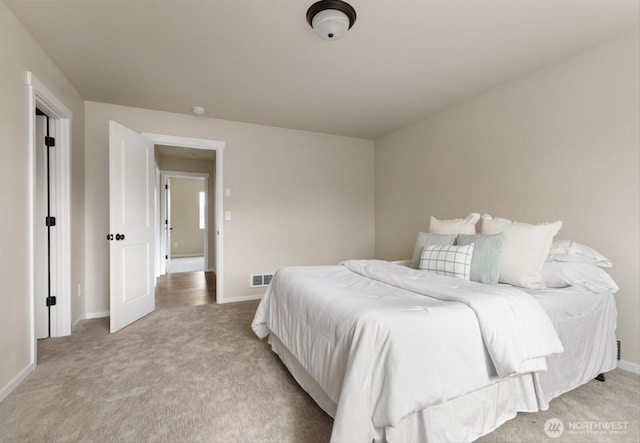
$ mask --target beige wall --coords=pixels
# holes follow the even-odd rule
[[[0,294],[0,391],[30,365],[32,311],[30,296],[29,256],[30,182],[29,173],[30,163],[28,117],[33,110],[29,109],[26,72],[31,71],[73,113],[71,149],[71,207],[72,215],[71,226],[72,266],[71,285],[73,289],[84,285],[84,235],[83,156],[84,134],[83,130],[84,106],[82,98],[6,6],[4,2],[0,0],[0,148],[3,157],[0,163],[0,188],[4,190],[0,195],[0,230],[3,234],[0,261],[0,280],[2,284]],[[78,320],[84,312],[84,299],[73,294],[71,307],[72,321]]]
[[[204,191],[204,179],[175,178],[175,177],[170,179],[171,203],[170,207],[171,235],[171,257],[190,256],[200,256],[204,255],[204,229],[200,229],[200,220],[199,193]]]
[[[639,364],[640,311],[639,258],[640,203],[639,68],[639,34],[635,31],[442,112],[376,141],[376,256],[385,259],[410,258],[416,232],[427,229],[430,214],[441,218],[462,217],[473,211],[529,222],[564,220],[559,236],[588,244],[613,260],[612,275],[621,288],[616,297],[619,313],[617,334],[622,343],[622,359]]]
[[[108,243],[103,241],[108,225],[108,148],[108,120],[113,119],[136,131],[225,141],[223,172],[224,187],[232,188],[232,197],[223,199],[224,210],[232,212],[232,220],[224,222],[224,297],[228,299],[262,293],[263,289],[249,289],[250,273],[274,271],[284,265],[307,264],[331,264],[347,258],[371,258],[374,254],[374,142],[365,140],[263,126],[90,102],[85,102],[86,174],[93,179],[86,182],[87,288],[87,313],[108,311],[109,299]]]
[[[208,219],[209,223],[208,238],[208,257],[207,270],[216,270],[215,237],[215,181],[216,167],[215,160],[196,160],[196,159],[159,156],[157,159],[157,164],[160,170],[168,171],[191,172],[207,173],[209,175],[208,184]]]

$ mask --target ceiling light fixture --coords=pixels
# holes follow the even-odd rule
[[[201,106],[193,106],[192,109],[193,114],[200,116],[205,114],[205,108]]]
[[[339,0],[320,0],[309,7],[306,16],[308,22],[318,36],[325,40],[336,40],[342,38],[353,25],[356,20],[356,12],[354,8],[346,2]]]

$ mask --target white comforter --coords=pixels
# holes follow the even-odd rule
[[[252,326],[259,338],[274,333],[337,405],[331,441],[372,441],[375,429],[393,426],[411,413],[465,394],[495,382],[499,377],[546,369],[544,357],[563,350],[549,318],[536,301],[526,293],[510,286],[482,284],[444,277],[382,261],[345,261],[341,266],[287,267],[277,272],[258,308]]]

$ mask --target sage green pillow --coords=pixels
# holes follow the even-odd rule
[[[498,283],[500,272],[500,262],[504,237],[504,233],[497,233],[499,234],[487,235],[475,234],[477,235],[458,234],[456,241],[456,245],[467,245],[473,243],[474,247],[473,255],[471,260],[470,279],[477,282],[484,283]]]
[[[454,244],[457,234],[445,234],[447,235],[419,232],[417,238],[411,263],[411,267],[415,269],[419,268],[420,259],[424,248],[428,246],[446,246]]]

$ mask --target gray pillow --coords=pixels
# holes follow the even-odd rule
[[[445,235],[419,232],[417,238],[411,263],[411,268],[417,269],[419,266],[420,259],[424,248],[428,246],[440,246],[453,245],[455,241],[457,234],[449,234]]]
[[[502,248],[504,237],[504,233],[490,235],[484,235],[478,234],[474,235],[460,234],[456,240],[456,245],[467,245],[473,243],[474,247],[473,255],[471,261],[470,280],[482,283],[498,283],[500,272],[500,263]]]

